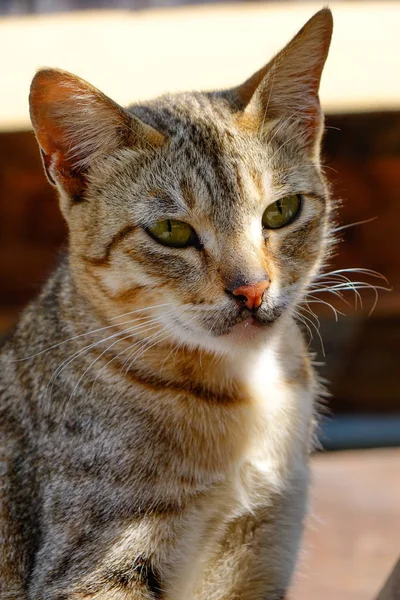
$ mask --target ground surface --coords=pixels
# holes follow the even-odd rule
[[[290,598],[294,600],[373,600],[400,554],[400,449],[332,453],[316,456],[313,461],[312,511],[309,518],[296,580]]]

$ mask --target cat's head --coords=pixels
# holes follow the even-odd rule
[[[62,210],[70,228],[70,252],[73,274],[80,289],[107,320],[130,311],[172,339],[214,350],[253,346],[270,335],[274,325],[292,313],[324,257],[328,223],[329,201],[319,159],[323,120],[318,98],[320,77],[330,44],[333,17],[326,8],[315,15],[296,36],[269,64],[239,87],[226,91],[172,95],[125,110],[90,85],[71,74],[55,70],[40,70],[33,80],[30,99],[32,120],[49,179],[59,190]]]

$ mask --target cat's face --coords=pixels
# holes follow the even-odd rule
[[[124,111],[82,81],[61,72],[43,71],[37,75],[32,90],[33,120],[48,173],[60,190],[62,208],[70,227],[71,262],[79,285],[100,312],[108,319],[144,308],[158,336],[218,351],[254,346],[271,335],[271,330],[295,309],[324,255],[329,209],[327,193],[319,165],[319,146],[322,124],[317,95],[319,78],[329,45],[331,23],[329,11],[321,11],[275,60],[241,87],[222,93],[175,95]],[[300,75],[296,90],[295,64]],[[305,84],[304,70],[308,73],[311,83]]]

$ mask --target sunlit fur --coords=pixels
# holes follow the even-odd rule
[[[225,91],[167,96],[124,110],[87,83],[63,71],[41,70],[33,81],[30,100],[32,120],[50,181],[58,187],[61,209],[69,225],[69,251],[37,300],[24,312],[17,329],[2,351],[3,371],[0,381],[2,439],[8,475],[0,519],[4,541],[0,557],[2,600],[152,599],[179,600],[282,600],[289,586],[299,546],[308,486],[308,465],[318,387],[305,344],[293,316],[325,258],[329,247],[330,202],[319,159],[323,120],[318,100],[319,81],[329,46],[333,23],[328,9],[319,12],[278,56],[240,87]],[[167,218],[188,222],[196,232],[201,245],[179,249],[163,246],[149,236],[145,227]],[[291,194],[302,194],[301,212],[293,222],[279,230],[262,230],[262,216],[267,206]],[[270,279],[259,310],[253,315],[232,293],[238,287]]]

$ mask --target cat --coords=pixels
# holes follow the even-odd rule
[[[295,314],[329,249],[331,201],[320,163],[320,148],[324,125],[317,92],[332,33],[332,13],[325,8],[313,16],[285,48],[243,84],[231,90],[170,95],[124,109],[89,84],[68,72],[41,69],[33,79],[30,96],[31,118],[49,181],[58,189],[61,210],[69,226],[69,248],[37,299],[28,307],[1,350],[0,415],[2,466],[0,579],[2,600],[280,600],[286,597],[296,561],[307,504],[310,454],[320,388]]]

